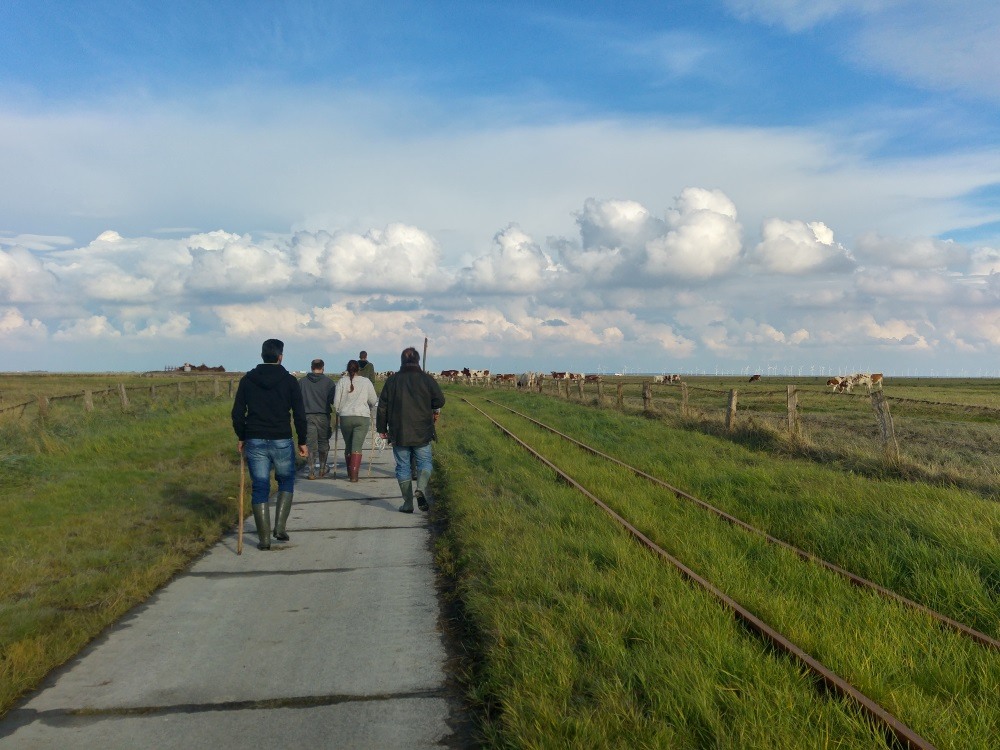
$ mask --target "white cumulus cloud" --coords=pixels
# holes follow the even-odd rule
[[[842,246],[834,241],[833,232],[822,222],[787,221],[775,218],[766,221],[762,228],[762,240],[751,253],[750,259],[772,273],[795,275],[825,271],[848,271],[854,268],[850,253]]]

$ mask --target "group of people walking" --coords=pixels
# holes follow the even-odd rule
[[[260,365],[244,375],[238,386],[231,414],[239,452],[245,459],[251,478],[251,503],[258,536],[258,549],[270,549],[271,540],[289,541],[286,525],[294,493],[296,454],[306,460],[309,480],[326,477],[334,414],[344,439],[344,453],[349,482],[359,482],[362,452],[374,411],[377,433],[391,443],[395,461],[395,474],[404,500],[398,511],[412,513],[414,500],[422,511],[428,509],[426,494],[432,470],[431,442],[436,438],[435,425],[445,400],[438,382],[421,369],[419,352],[411,346],[402,351],[399,371],[387,379],[380,394],[375,393],[375,370],[365,351],[347,363],[346,372],[336,384],[326,373],[323,359],[313,359],[310,372],[300,381],[282,365],[284,345],[279,339],[268,339],[262,345]],[[270,495],[272,471],[277,485],[273,531],[270,519]]]

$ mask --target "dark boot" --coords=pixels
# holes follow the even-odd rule
[[[277,493],[274,532],[274,539],[281,541],[288,541],[289,537],[285,530],[288,517],[292,503],[293,493],[291,492],[281,491]]]
[[[271,546],[271,536],[270,513],[268,502],[252,504],[252,509],[259,541],[257,547],[261,550],[269,550]]]
[[[420,472],[418,477],[414,494],[419,509],[426,512],[428,509],[428,504],[425,495],[429,482],[431,472],[425,470]]]
[[[324,478],[328,473],[327,463],[328,457],[328,451],[321,451],[319,454],[320,463],[319,476],[320,478]]]
[[[349,480],[352,482],[358,482],[363,456],[361,453],[351,453],[349,460]]]
[[[317,477],[315,465],[316,458],[317,456],[311,450],[307,458],[308,466],[308,480],[315,480]]]
[[[400,512],[407,513],[413,513],[412,480],[398,481],[404,502],[398,509]]]

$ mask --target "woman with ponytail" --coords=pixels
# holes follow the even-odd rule
[[[336,387],[334,406],[338,415],[345,446],[345,456],[349,481],[357,483],[362,460],[362,452],[372,417],[372,410],[378,403],[378,397],[371,381],[367,378],[359,375],[360,366],[358,361],[351,359],[347,365],[347,372],[340,380]]]

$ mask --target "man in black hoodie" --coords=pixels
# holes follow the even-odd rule
[[[251,475],[252,491],[252,507],[261,550],[271,549],[271,529],[269,505],[270,475],[273,468],[278,487],[275,516],[274,539],[288,541],[285,526],[293,498],[295,473],[295,448],[292,440],[291,413],[298,439],[298,455],[308,457],[306,418],[299,381],[280,364],[283,358],[283,341],[268,338],[262,345],[261,357],[263,362],[240,380],[231,414],[234,430],[238,439],[238,450],[244,454]]]

